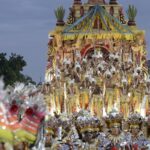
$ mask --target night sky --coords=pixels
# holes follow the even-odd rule
[[[44,79],[44,75],[45,71],[47,56],[47,52],[48,32],[54,28],[56,21],[54,13],[54,9],[61,5],[63,5],[66,9],[66,18],[68,14],[68,8],[72,5],[73,0],[0,0],[0,52],[5,52],[9,55],[11,52],[16,53],[22,55],[28,64],[26,68],[24,69],[24,73],[32,77],[35,81],[39,82],[40,78]],[[138,10],[138,14],[136,19],[139,28],[146,31],[147,50],[150,50],[150,16],[149,18],[150,10],[150,0],[119,0],[119,3],[123,5],[125,12],[129,4],[134,4]],[[150,58],[150,51],[148,54],[148,58]],[[88,0],[84,0],[85,3]]]

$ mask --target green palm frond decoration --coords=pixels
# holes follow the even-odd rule
[[[55,12],[55,17],[56,15],[57,20],[62,21],[63,21],[65,14],[65,8],[64,10],[63,6],[61,6],[57,8],[54,12]]]
[[[135,6],[133,5],[129,5],[128,10],[126,11],[129,21],[135,21],[135,18],[137,14],[137,10]]]

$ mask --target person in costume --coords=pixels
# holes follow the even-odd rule
[[[72,138],[74,133],[72,133],[72,121],[67,114],[63,113],[60,116],[59,114],[58,121],[59,125],[58,126],[58,135],[57,140],[53,145],[51,149],[66,150],[74,149],[73,148],[73,146],[74,138]]]
[[[87,60],[88,59],[84,58],[82,60],[81,66],[83,74],[84,73],[87,71]]]
[[[106,108],[106,112],[109,113],[114,105],[115,100],[114,97],[115,97],[114,88],[112,86],[112,74],[109,69],[107,69],[104,74],[104,78],[105,76],[104,81],[104,85],[106,89],[105,91],[106,91],[105,95],[105,99],[104,103]]]
[[[122,83],[121,87],[120,91],[121,89],[120,98],[120,110],[122,114],[123,114],[125,118],[127,118],[130,112],[130,108],[129,103],[130,103],[131,93],[129,93],[129,88],[127,79],[124,75],[121,82]]]
[[[85,110],[81,110],[78,114],[78,115],[76,119],[76,127],[79,135],[78,148],[78,149],[85,150],[91,150],[98,149],[99,146],[100,148],[100,134],[102,138],[102,135],[99,133],[101,132],[102,124],[98,118],[96,117],[94,117],[90,114],[91,113]]]
[[[97,64],[97,55],[95,50],[94,49],[94,54],[92,56],[91,64],[94,69],[94,65],[95,67]]]
[[[146,140],[146,138],[145,138],[143,133],[142,128],[144,121],[144,120],[140,114],[136,113],[133,113],[129,115],[127,122],[129,126],[130,137],[131,143],[131,147],[136,150],[136,149],[145,150],[149,149],[150,147],[149,148],[150,144],[150,141]]]
[[[104,74],[103,76],[104,72],[104,66],[101,62],[101,60],[97,66],[96,70],[97,72],[96,71],[97,77],[96,75],[97,84],[102,88],[103,88],[104,80]]]
[[[73,74],[75,81],[75,83],[80,83],[82,79],[81,74],[81,67],[79,63],[78,63],[76,64],[75,65],[75,70]]]
[[[94,70],[90,62],[90,60],[88,64],[87,67],[88,65],[86,74],[90,75],[91,76],[95,75],[94,74]]]
[[[75,66],[76,64],[80,64],[81,62],[81,55],[80,50],[75,50],[75,58],[74,62]]]
[[[56,107],[55,94],[55,83],[53,82],[54,83],[50,82],[49,86],[49,90],[48,94],[45,94],[44,97],[47,104],[47,109],[50,113],[54,113],[52,112],[57,111]]]
[[[93,77],[91,80],[90,92],[90,96],[89,107],[92,114],[98,116],[96,117],[101,117],[102,115],[103,101],[102,91],[98,85],[97,86],[96,81]]]
[[[48,120],[44,121],[46,122],[45,125],[45,147],[46,149],[50,149],[53,145],[54,144],[56,143],[56,140],[58,136],[57,134],[59,125],[58,120],[58,118],[57,118],[54,116],[55,117],[49,116]]]
[[[78,111],[79,107],[80,107],[79,100],[79,94],[77,86],[75,85],[75,81],[73,78],[72,81],[71,79],[67,88],[67,96],[68,110],[67,112],[70,114],[72,114],[74,112]]]
[[[130,86],[132,86],[133,79],[132,74],[133,70],[134,72],[133,67],[133,63],[131,57],[129,57],[128,60],[125,65],[125,69],[124,70],[126,71],[128,84]]]
[[[89,95],[90,89],[89,91],[90,85],[90,76],[89,75],[85,75],[85,78],[82,82],[79,88],[80,88],[80,108],[83,109],[87,109],[89,102]]]
[[[57,110],[58,113],[61,113],[63,110],[64,96],[64,89],[61,82],[62,82],[61,79],[61,75],[60,74],[56,74],[56,80],[57,78],[56,82],[55,87],[54,93],[55,91],[54,95],[56,96],[54,96],[55,102],[55,106]]]
[[[71,62],[70,59],[65,58],[64,60],[64,64],[62,70],[61,68],[62,75],[62,79],[67,82],[72,72],[71,65],[70,66]]]
[[[120,60],[120,56],[118,52],[117,52],[115,53],[114,54],[114,58],[113,63],[116,68],[119,68],[120,67],[120,63],[119,63],[121,59]]]
[[[112,75],[111,80],[111,87],[114,92],[113,98],[112,101],[113,99],[112,105],[113,103],[113,107],[117,108],[119,111],[120,107],[120,82],[121,78],[119,70],[119,68],[115,67],[116,66],[112,64],[110,67],[110,71]]]
[[[125,134],[123,131],[122,127],[123,115],[119,113],[119,112],[114,109],[114,110],[111,111],[104,119],[106,123],[108,130],[107,132],[106,130],[106,137],[107,141],[105,145],[105,149],[108,150],[116,150],[121,149],[130,150],[129,138],[128,136],[130,135]]]
[[[141,105],[143,97],[143,94],[141,90],[140,92],[140,88],[139,84],[140,86],[141,77],[140,76],[141,68],[136,68],[134,72],[133,77],[134,78],[133,81],[132,97],[131,102],[132,108],[135,108],[131,111],[140,113]]]

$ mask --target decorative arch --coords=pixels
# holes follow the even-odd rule
[[[102,53],[103,53],[104,59],[107,60],[109,59],[109,52],[110,54],[109,49],[107,46],[99,45],[95,45],[95,47],[92,46],[94,45],[88,44],[83,48],[82,47],[81,54],[82,58],[86,57],[89,53],[94,53],[94,49],[97,48],[95,49],[100,48]]]

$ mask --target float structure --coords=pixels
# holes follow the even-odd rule
[[[77,53],[81,55],[80,62],[81,62],[86,58],[90,58],[93,54],[97,54],[99,52],[102,54],[103,58],[106,62],[110,61],[111,54],[116,54],[120,57],[119,61],[124,64],[132,62],[132,68],[140,68],[144,75],[143,77],[146,81],[148,75],[147,71],[146,60],[146,56],[147,52],[146,49],[145,36],[145,32],[137,27],[136,23],[133,17],[129,14],[133,10],[136,14],[136,10],[130,5],[131,11],[128,9],[129,20],[127,20],[124,15],[123,8],[117,0],[110,0],[108,4],[103,0],[88,0],[85,4],[80,0],[74,0],[72,5],[69,9],[69,15],[66,21],[64,23],[63,17],[57,17],[57,21],[56,26],[48,35],[49,39],[48,46],[48,53],[47,66],[45,75],[46,87],[50,86],[51,82],[56,75],[56,70],[59,63],[64,61],[64,59],[68,58],[75,63],[77,58]],[[65,98],[67,93],[66,90],[67,81],[63,79],[63,84],[64,96]],[[107,87],[103,81],[103,85],[99,85],[103,91],[104,94],[107,95]],[[46,97],[48,103],[49,111],[52,107],[49,102],[50,101],[49,92]],[[119,96],[117,104],[118,109],[120,110],[121,100],[121,96]],[[119,76],[125,76],[128,81],[128,87],[131,83],[128,78],[128,74],[123,74]],[[134,101],[130,97],[130,93],[126,94],[126,99],[130,99],[130,101]],[[144,108],[144,114],[147,114],[146,105]],[[140,103],[140,109],[141,107],[143,98],[137,103]],[[128,115],[131,109],[127,108],[123,108],[129,110],[126,115]],[[110,104],[109,109],[115,105]],[[58,9],[64,12],[62,7]],[[122,80],[119,81],[121,85],[122,84]],[[141,109],[137,111],[142,113]],[[68,107],[66,103],[64,107]]]

